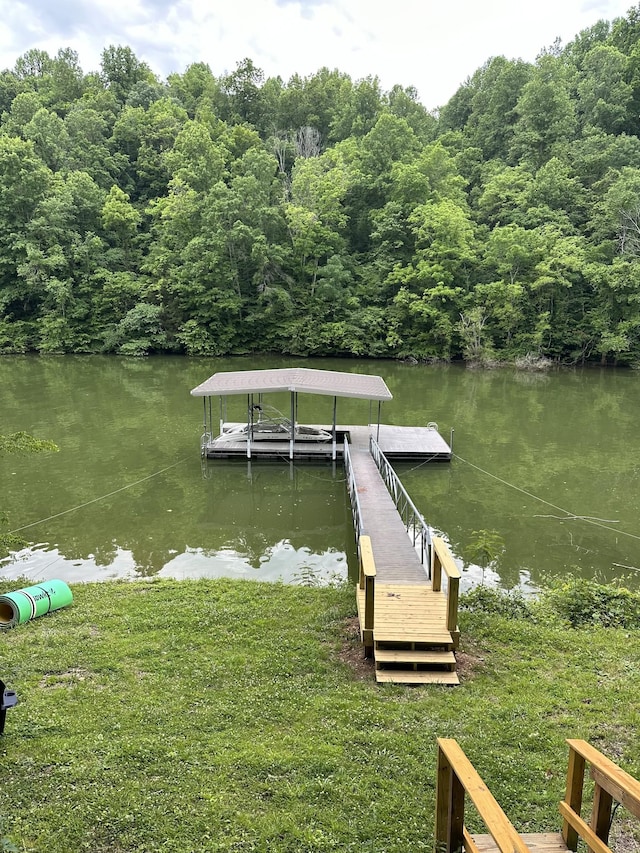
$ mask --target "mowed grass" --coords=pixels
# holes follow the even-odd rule
[[[564,792],[568,737],[586,738],[635,776],[640,778],[640,744],[637,737],[640,643],[638,631],[552,627],[480,613],[461,613],[463,682],[459,688],[376,685],[371,668],[363,666],[353,626],[354,589],[321,589],[225,580],[163,581],[75,585],[73,606],[0,634],[0,678],[18,692],[19,705],[7,713],[5,733],[0,740],[0,849],[68,853],[75,851],[365,851],[395,853],[433,849],[436,737],[454,737],[459,741],[515,825],[523,831],[559,829],[558,802]],[[0,583],[0,593],[17,586]]]

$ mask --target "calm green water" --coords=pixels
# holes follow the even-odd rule
[[[397,466],[404,484],[429,523],[446,536],[457,558],[479,528],[498,531],[506,544],[501,564],[485,571],[485,581],[535,588],[550,574],[577,573],[606,580],[625,575],[636,588],[640,580],[640,406],[638,374],[630,371],[570,371],[541,376],[504,371],[479,372],[451,366],[413,366],[388,362],[262,358],[203,360],[176,358],[67,357],[7,357],[0,360],[0,433],[25,430],[58,443],[59,454],[0,458],[1,508],[10,515],[10,529],[20,528],[31,546],[0,564],[0,574],[8,577],[59,578],[70,581],[156,575],[178,577],[225,576],[299,582],[343,577],[354,568],[354,544],[343,470],[326,465],[229,462],[201,464],[199,449],[203,403],[188,392],[214,371],[303,364],[310,367],[376,373],[384,377],[395,398],[383,408],[383,422],[412,425],[436,421],[447,440],[453,427],[455,460],[449,465]],[[332,398],[300,397],[301,421],[331,422]],[[338,400],[338,422],[367,423],[370,405],[360,401]],[[463,566],[466,586],[482,578],[480,567]],[[245,400],[237,398],[237,414],[230,404],[228,418],[242,420]],[[289,398],[269,400],[286,412]]]

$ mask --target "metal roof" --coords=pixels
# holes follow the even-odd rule
[[[219,396],[286,391],[383,401],[392,399],[392,395],[383,379],[374,375],[302,368],[285,368],[258,370],[220,372],[214,374],[191,391],[192,396]]]

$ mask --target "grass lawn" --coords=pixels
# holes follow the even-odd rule
[[[7,713],[5,733],[0,739],[0,849],[54,853],[144,851],[354,851],[361,853],[415,853],[433,849],[436,737],[456,737],[515,825],[522,831],[560,829],[557,805],[564,792],[568,737],[585,738],[635,776],[640,778],[639,704],[640,632],[608,628],[571,629],[473,612],[461,613],[461,687],[376,685],[371,667],[363,662],[354,626],[354,589],[317,589],[234,580],[124,582],[75,585],[73,606],[0,634],[0,678],[18,692],[19,705]],[[3,582],[0,593],[17,587]]]

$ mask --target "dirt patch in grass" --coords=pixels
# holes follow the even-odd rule
[[[456,669],[461,681],[469,681],[474,677],[477,671],[481,670],[484,666],[484,657],[470,650],[464,651],[457,650],[455,654],[456,658]]]
[[[39,681],[39,688],[48,688],[71,687],[77,684],[87,681],[93,681],[93,673],[83,668],[73,668],[65,672],[59,673],[48,673]]]
[[[620,820],[614,818],[609,843],[611,849],[617,853],[637,853],[640,849],[640,829],[635,822],[628,818]]]
[[[359,622],[357,616],[346,619],[342,624],[341,643],[338,653],[338,659],[349,667],[356,680],[375,680],[375,668],[373,658],[364,658],[364,648],[360,639]]]

